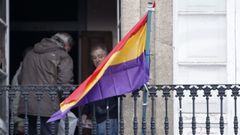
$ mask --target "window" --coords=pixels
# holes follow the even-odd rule
[[[227,41],[226,34],[226,7],[225,0],[183,0],[178,0],[179,5],[177,11],[177,17],[178,19],[176,25],[177,29],[176,34],[177,41],[175,45],[179,50],[179,54],[177,60],[179,64],[200,64],[204,63],[213,64],[219,63],[224,64],[226,63],[226,50],[227,46],[226,45]]]
[[[228,41],[229,36],[228,32],[229,30],[228,23],[231,22],[228,15],[232,16],[228,10],[229,2],[234,0],[175,0],[174,7],[174,44],[174,83],[181,84],[205,84],[228,83],[230,78],[229,69],[229,54],[234,53],[234,50],[229,51],[229,46],[233,46]],[[195,111],[197,119],[197,135],[205,134],[204,126],[205,126],[204,114],[207,110],[202,106],[206,104],[205,98],[198,98]],[[183,106],[182,113],[184,124],[186,128],[184,128],[183,134],[191,134],[192,132],[191,126],[192,108],[187,105],[193,101],[187,96],[182,102]],[[213,92],[213,97],[210,102],[210,115],[219,115],[219,102],[218,98],[215,98],[217,94]],[[215,135],[219,135],[219,129],[217,127],[219,120],[213,118],[211,121],[211,134]],[[226,99],[224,105],[223,111],[225,118],[232,115],[231,107],[227,108],[225,107],[232,102],[230,99]],[[224,121],[227,127],[231,127],[232,122],[229,118]],[[234,134],[231,129],[225,127],[225,134]],[[175,108],[179,109],[177,100],[175,102]],[[174,118],[178,118],[178,113],[176,110]],[[177,127],[178,123],[175,123],[175,127]],[[177,128],[174,133],[178,133]],[[233,5],[230,9],[234,9]]]

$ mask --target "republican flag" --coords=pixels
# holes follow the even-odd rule
[[[147,15],[145,15],[127,34],[114,48],[107,56],[103,61],[89,77],[68,97],[60,104],[60,110],[52,115],[48,122],[54,121],[63,118],[69,110],[77,106],[87,104],[87,103],[103,99],[110,97],[116,96],[131,92],[139,88],[146,83],[149,79],[149,68],[147,63],[146,63],[144,50],[146,45],[147,21]]]

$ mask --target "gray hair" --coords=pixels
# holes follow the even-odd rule
[[[56,34],[52,36],[52,40],[53,39],[61,43],[62,47],[66,44],[69,44],[72,48],[73,44],[73,39],[70,34],[66,33],[56,33]]]

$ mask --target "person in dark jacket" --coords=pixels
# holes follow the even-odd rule
[[[95,112],[97,124],[97,135],[105,135],[106,133],[107,111],[108,109],[109,111],[109,125],[110,130],[109,134],[112,135],[117,135],[118,133],[118,98],[116,97],[112,97],[102,100],[98,101],[94,103],[93,103],[95,106]],[[97,44],[91,48],[91,59],[95,67],[97,67],[104,59],[107,55],[107,50],[104,45],[105,44]],[[85,114],[89,113],[89,110],[93,111],[91,110],[93,109],[88,109],[92,107],[92,105],[92,103],[90,107],[89,105],[87,110],[86,108],[84,111]],[[86,120],[86,117],[87,116],[81,118],[85,118],[84,120]]]
[[[23,60],[22,69],[19,76],[19,81],[20,85],[42,85],[65,84],[73,84],[73,63],[72,59],[68,53],[73,45],[73,39],[69,34],[65,33],[58,33],[50,38],[44,38],[38,43],[34,45],[33,49],[28,52]],[[23,99],[20,100],[18,111],[19,115],[23,115],[27,113],[29,122],[29,135],[36,135],[36,128],[37,130],[36,124],[37,116],[40,115],[41,129],[41,135],[47,135],[51,134],[51,123],[46,123],[50,116],[59,109],[59,104],[60,102],[58,97],[53,102],[47,92],[44,92],[40,102],[37,101],[36,94],[33,92],[29,92],[27,104],[27,112],[24,111],[26,107]]]

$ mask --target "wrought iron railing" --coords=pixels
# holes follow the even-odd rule
[[[213,92],[216,93],[219,100],[220,109],[219,112],[219,122],[218,126],[220,135],[224,134],[225,125],[224,120],[223,103],[224,99],[229,91],[233,100],[234,106],[233,104],[234,111],[233,126],[231,130],[233,130],[235,135],[239,134],[238,133],[238,126],[237,103],[237,99],[239,95],[240,86],[227,84],[228,85],[148,85],[149,103],[148,105],[151,109],[147,113],[151,116],[150,121],[143,119],[141,124],[138,123],[139,119],[137,115],[137,107],[138,109],[137,103],[141,97],[141,94],[143,90],[139,90],[132,93],[133,107],[133,119],[132,134],[137,135],[141,129],[143,135],[148,134],[146,130],[150,130],[151,135],[157,135],[156,115],[155,110],[158,109],[156,105],[156,98],[162,96],[164,104],[164,120],[161,122],[164,126],[164,134],[169,135],[170,126],[173,127],[169,123],[169,111],[173,111],[168,109],[169,99],[174,98],[178,104],[178,133],[174,133],[176,134],[183,135],[184,131],[183,104],[182,100],[188,96],[184,93],[188,91],[191,102],[192,109],[191,114],[192,114],[191,125],[192,135],[196,135],[197,126],[196,115],[196,98],[199,98],[199,92],[201,91],[203,94],[203,98],[205,98],[206,112],[204,113],[206,117],[205,124],[205,134],[210,135],[211,133],[211,121],[209,107],[209,103]],[[16,93],[20,93],[20,97],[23,98],[25,103],[28,103],[28,98],[29,92],[35,92],[36,100],[37,102],[41,102],[43,93],[47,92],[52,101],[56,100],[59,92],[61,92],[62,99],[66,97],[78,86],[63,86],[57,85],[59,86],[0,86],[0,98],[4,98],[4,93],[8,93],[9,105],[10,110],[8,128],[9,126],[9,134],[14,135],[15,128],[14,123],[15,122],[14,118],[16,114],[13,109],[13,102],[17,95]],[[124,106],[123,101],[126,98],[123,96],[119,96],[119,106],[120,110],[119,117],[119,134],[124,135],[125,128],[130,128],[124,126],[123,107]],[[81,113],[82,111],[80,106],[78,109],[78,122],[77,127],[79,135],[82,135],[82,126]],[[24,119],[24,127],[25,135],[29,134],[28,133],[28,116],[25,112]],[[93,123],[92,134],[96,135],[96,119],[93,115]],[[37,127],[36,129],[38,135],[40,135],[40,117],[39,115],[36,123]],[[65,135],[69,134],[68,129],[69,131],[68,120],[66,116],[65,123]],[[56,131],[54,122],[51,129],[53,134]],[[109,134],[109,124],[107,121],[106,128],[107,134]],[[150,123],[150,127],[147,128],[146,123]],[[25,110],[28,109],[26,104]],[[142,125],[140,130],[138,127]]]

